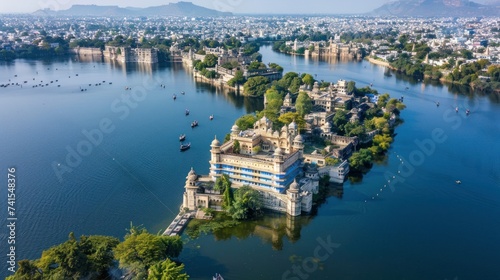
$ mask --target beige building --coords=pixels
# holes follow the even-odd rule
[[[129,62],[144,63],[158,63],[158,49],[152,48],[139,48],[121,47],[105,46],[105,50],[103,51],[103,55],[105,59],[115,60],[121,62],[125,63]]]

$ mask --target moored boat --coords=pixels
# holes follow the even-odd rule
[[[198,122],[196,120],[191,123],[191,127],[194,127],[198,126]]]
[[[180,151],[184,151],[190,148],[190,143],[186,143],[188,144],[181,144],[180,147]]]
[[[213,120],[214,116],[212,115],[210,115],[209,118],[211,120]]]
[[[186,109],[185,112],[186,117],[188,114],[189,116],[189,112],[190,113],[188,109]]]
[[[186,139],[186,135],[185,134],[181,134],[179,137],[179,141],[184,141]]]

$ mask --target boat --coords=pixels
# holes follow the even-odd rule
[[[184,141],[186,137],[186,135],[185,134],[181,134],[179,137],[179,141]]]
[[[466,115],[469,115],[470,114],[470,110],[468,108],[466,111]]]
[[[183,95],[186,93],[183,91],[180,93]]]
[[[457,108],[456,106],[455,111],[458,112],[459,110],[458,106]]]
[[[439,108],[440,104],[439,102],[438,102],[436,102],[436,106],[438,106]]]
[[[191,123],[191,127],[194,127],[198,126],[198,122],[196,120]]]
[[[455,183],[457,184],[461,184],[461,181],[460,180],[456,180]]]
[[[181,144],[180,147],[180,151],[184,151],[190,148],[190,143],[186,144]]]
[[[172,97],[174,101],[175,99],[176,101],[176,95],[174,93]]]
[[[213,120],[214,116],[213,118],[213,115],[210,115],[209,118],[211,120]]]
[[[188,109],[186,109],[185,112],[186,117],[188,114],[189,116],[189,112],[190,113]]]
[[[214,277],[213,275],[213,280],[224,280],[224,279],[220,274],[216,273]]]

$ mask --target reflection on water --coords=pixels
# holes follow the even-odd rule
[[[330,184],[327,191],[325,198],[318,202],[313,208],[311,213],[295,217],[280,213],[271,211],[267,212],[261,217],[255,220],[249,221],[243,221],[236,226],[219,230],[213,233],[215,239],[219,241],[224,240],[228,240],[234,237],[241,239],[245,239],[253,236],[257,236],[265,242],[270,244],[274,250],[283,250],[283,239],[286,238],[293,244],[300,239],[302,228],[308,225],[313,220],[316,215],[318,210],[328,197],[333,196],[341,199],[343,195],[344,191],[342,184]]]
[[[263,110],[263,98],[248,97],[244,96],[240,93],[228,88],[223,87],[214,85],[209,83],[203,82],[193,78],[195,82],[195,86],[197,91],[201,92],[205,92],[214,95],[222,95],[238,109],[244,108],[246,111],[251,112]]]
[[[286,237],[289,241],[293,243],[299,240],[302,227],[308,225],[314,217],[309,215],[293,217],[289,215],[272,212],[264,214],[261,218],[251,221],[243,221],[237,226],[216,231],[213,235],[218,240],[230,240],[233,236],[239,239],[245,239],[252,236],[257,236],[267,243],[271,245],[274,250],[283,250],[283,239]]]

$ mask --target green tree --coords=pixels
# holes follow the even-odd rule
[[[239,154],[241,150],[240,144],[238,140],[234,140],[233,145],[233,152],[237,154]]]
[[[215,182],[214,189],[215,190],[219,191],[224,192],[226,189],[231,187],[231,182],[228,175],[226,174],[221,175],[223,176],[217,177],[217,178]]]
[[[241,130],[246,130],[250,128],[253,128],[254,123],[257,121],[257,117],[255,115],[251,114],[247,114],[237,119],[235,123],[239,128]]]
[[[139,233],[132,233],[127,236],[125,240],[116,246],[114,251],[116,259],[119,261],[120,267],[129,269],[133,273],[136,275],[143,275],[151,266],[160,261],[178,256],[182,250],[182,240],[178,237],[152,235],[146,231],[143,231]]]
[[[26,260],[20,260],[18,263],[18,268],[16,272],[12,275],[6,278],[6,280],[42,280],[43,272],[42,270],[37,267],[34,261]]]
[[[309,86],[313,86],[315,81],[312,75],[308,74],[304,74],[306,75],[303,75],[302,80],[303,84],[305,84]]]
[[[244,84],[246,80],[244,76],[242,71],[241,70],[237,70],[235,73],[234,77],[229,80],[228,83],[229,86],[233,86],[240,85]]]
[[[398,99],[392,98],[387,103],[385,107],[387,112],[392,112],[398,115],[400,111],[406,108],[406,106],[400,101]]]
[[[239,220],[243,220],[251,218],[258,214],[262,206],[262,202],[259,195],[258,191],[255,190],[248,186],[243,186],[236,190],[234,202],[229,209],[230,215],[235,219]]]
[[[231,134],[229,133],[227,133],[224,138],[224,143],[228,142],[231,138]]]
[[[339,159],[331,157],[327,157],[325,160],[326,165],[328,166],[332,166],[336,165],[339,161]]]
[[[361,138],[364,137],[365,132],[365,126],[360,124],[357,120],[355,123],[349,122],[344,125],[344,131],[346,136],[352,137],[357,136]]]
[[[393,140],[391,136],[386,134],[377,134],[379,135],[375,135],[373,139],[373,144],[376,146],[380,147],[381,151],[387,151],[389,148]]]
[[[266,98],[266,109],[277,112],[279,111],[283,103],[283,98],[280,93],[276,90],[272,88],[267,90],[265,94]]]
[[[226,179],[229,181],[229,185],[225,188],[223,195],[223,204],[222,204],[225,209],[228,209],[233,205],[234,201],[234,196],[233,191],[231,187],[231,183],[229,180],[229,178]]]
[[[44,279],[74,278],[74,279],[99,276],[100,277],[106,277],[108,269],[113,266],[113,249],[120,242],[116,238],[104,236],[81,236],[79,241],[75,238],[73,233],[70,233],[68,241],[43,251],[41,258],[33,262],[29,261],[24,261],[12,279],[38,279],[38,273],[43,274]]]
[[[291,82],[289,87],[288,88],[291,93],[297,93],[299,91],[301,84],[301,79],[298,77],[296,77],[292,79],[292,82]]]
[[[248,70],[251,71],[262,69],[267,69],[266,65],[264,63],[257,61],[252,61],[248,66]]]
[[[244,87],[243,85],[245,95],[257,97],[257,96],[261,96],[265,93],[267,89],[269,84],[269,80],[265,77],[261,76],[257,76],[255,77],[251,77],[245,82]]]
[[[387,103],[390,98],[390,95],[387,93],[380,95],[377,102],[377,106],[380,108],[384,108],[385,107]]]
[[[203,62],[208,68],[215,67],[215,66],[217,63],[218,59],[216,55],[212,54],[209,54],[205,55]]]
[[[348,122],[346,110],[337,110],[332,120],[332,121],[334,125],[340,132],[344,132],[344,127],[347,123]]]
[[[368,149],[361,149],[357,152],[354,152],[352,156],[349,159],[350,167],[355,170],[360,171],[364,168],[369,167],[371,164],[373,158],[372,156],[372,152]]]
[[[295,112],[286,112],[288,113],[281,114],[278,119],[279,122],[285,125],[287,125],[291,123],[293,121],[295,121],[300,129],[305,129],[306,123],[304,119],[299,113]]]
[[[284,68],[279,65],[275,63],[269,63],[269,68],[273,69],[280,72],[283,72]]]
[[[347,93],[350,94],[354,93],[356,89],[355,84],[355,82],[353,81],[349,81],[347,84]]]
[[[168,259],[164,260],[166,261],[159,262],[155,264],[150,267],[147,279],[150,280],[186,280],[190,277],[184,272],[184,264],[177,265],[176,263]]]
[[[306,92],[300,92],[296,100],[296,105],[295,103],[296,111],[302,116],[303,116],[310,113],[312,111],[313,105],[312,100]]]

